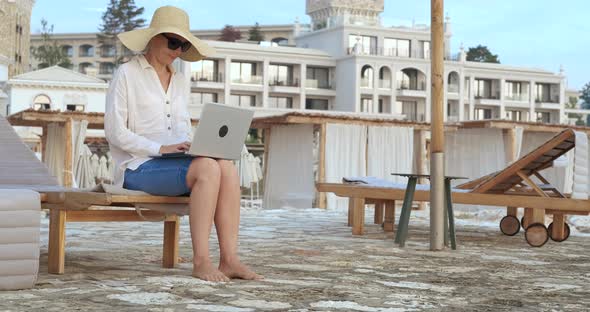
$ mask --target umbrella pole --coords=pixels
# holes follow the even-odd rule
[[[430,219],[430,249],[434,251],[443,249],[444,241],[444,142],[443,104],[443,87],[444,61],[443,57],[444,41],[443,14],[443,4],[444,0],[431,0],[431,40],[432,44],[431,67],[431,78],[432,82],[431,95],[432,100],[431,107],[431,153],[430,157],[431,165]]]

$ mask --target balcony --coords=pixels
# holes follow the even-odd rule
[[[528,102],[529,98],[528,94],[520,93],[522,94],[513,94],[505,95],[504,99],[508,101],[527,102]]]
[[[392,83],[392,81],[387,79],[379,79],[379,88],[382,89],[391,89]]]
[[[430,59],[430,52],[421,50],[395,49],[374,48],[364,49],[361,47],[351,48],[347,48],[345,52],[346,55],[369,56],[375,56],[392,57],[405,58]]]
[[[422,97],[420,98],[426,97],[426,82],[412,83],[410,83],[406,81],[398,81],[397,84],[397,95],[401,96],[414,97]]]
[[[475,95],[474,98],[474,104],[479,105],[497,106],[501,106],[500,94],[498,91],[497,93],[491,94]]]
[[[274,93],[280,93],[299,94],[300,92],[299,86],[300,86],[298,78],[294,80],[290,79],[271,79],[269,82],[269,92]]]
[[[223,81],[224,82],[222,73],[206,72],[193,72],[191,76],[191,80],[192,86],[198,88],[219,89],[223,89],[224,87]]]
[[[232,83],[237,84],[243,84],[258,85],[262,85],[262,76],[253,75],[251,76],[246,77],[242,77],[232,78],[231,81]]]
[[[361,88],[373,88],[373,84],[371,79],[365,78],[361,78],[360,85]]]
[[[459,88],[460,88],[458,84],[449,84],[447,88],[448,93],[459,93]]]
[[[536,108],[543,109],[550,109],[555,110],[560,109],[559,96],[554,96],[550,97],[540,97],[542,98],[537,97],[535,100],[536,106]]]
[[[330,85],[328,81],[322,81],[315,79],[306,79],[305,83],[305,87],[307,88],[314,89],[333,89],[331,85]]]

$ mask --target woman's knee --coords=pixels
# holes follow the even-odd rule
[[[205,181],[218,183],[221,177],[221,170],[219,165],[215,159],[204,157],[200,157],[194,159],[191,163],[188,170],[187,177],[187,182],[190,187],[196,182],[200,180]]]
[[[237,169],[233,162],[228,160],[217,160],[217,162],[221,172],[221,176],[237,176]]]

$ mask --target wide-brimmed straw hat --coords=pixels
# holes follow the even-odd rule
[[[189,18],[187,13],[181,9],[171,6],[164,6],[157,9],[153,15],[149,28],[134,30],[118,34],[118,37],[125,46],[129,49],[136,52],[143,51],[146,47],[149,41],[155,36],[162,33],[172,33],[180,36],[189,41],[192,46],[185,52],[180,55],[181,59],[192,62],[200,60],[215,53],[214,49],[190,33]]]

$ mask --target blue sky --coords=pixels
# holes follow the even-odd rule
[[[587,21],[587,13],[590,8],[590,1],[583,0],[445,0],[445,10],[451,18],[453,34],[452,41],[452,52],[457,52],[461,42],[466,48],[480,44],[487,45],[493,53],[498,54],[503,64],[541,68],[558,73],[560,65],[564,66],[570,88],[579,89],[590,80],[590,63],[587,58],[590,47],[590,25]],[[189,12],[192,29],[220,29],[224,24],[249,25],[258,22],[262,24],[283,24],[292,23],[297,16],[301,22],[310,22],[305,12],[305,0],[230,0],[214,1],[192,0],[136,0],[137,5],[145,7],[145,17],[148,21],[157,7],[164,5],[174,5],[182,8]],[[32,18],[32,32],[39,32],[41,18],[47,19],[50,24],[54,24],[54,33],[73,32],[96,32],[101,21],[101,15],[109,0],[36,0]],[[430,20],[430,0],[385,0],[385,11],[382,15],[382,23],[386,26],[411,25],[412,21],[422,24],[428,24]]]

